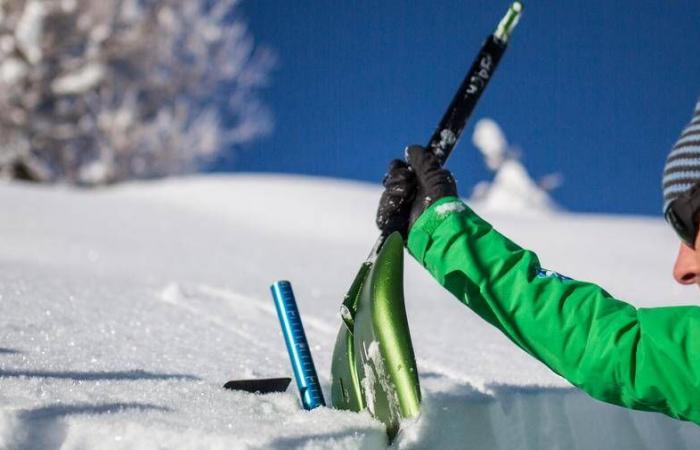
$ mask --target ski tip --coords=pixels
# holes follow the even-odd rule
[[[494,33],[494,36],[502,42],[507,43],[510,37],[512,32],[518,23],[524,7],[522,1],[517,0],[512,3],[507,12],[499,24]]]

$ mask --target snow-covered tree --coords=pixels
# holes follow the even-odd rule
[[[271,124],[268,112],[257,96],[273,64],[273,56],[269,50],[256,46],[240,14],[239,0],[0,0],[0,175],[42,181],[60,181],[88,185],[109,183],[130,178],[144,178],[191,171],[220,151],[250,140],[268,131]]]
[[[472,194],[470,201],[481,208],[508,212],[531,213],[539,213],[556,209],[556,205],[547,193],[557,188],[561,182],[561,176],[555,173],[546,176],[536,182],[532,179],[527,170],[520,160],[518,152],[512,150],[503,132],[498,124],[491,119],[486,118],[478,121],[475,127],[472,142],[481,152],[489,169],[494,172],[494,178],[492,182],[481,182],[476,185]]]

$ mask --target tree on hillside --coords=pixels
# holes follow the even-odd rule
[[[87,185],[105,184],[131,178],[146,178],[192,171],[221,151],[266,133],[271,125],[269,114],[258,98],[259,89],[265,84],[274,59],[270,51],[256,46],[241,17],[237,0],[0,0],[0,175],[45,182],[59,181]]]
[[[547,175],[536,181],[530,175],[520,159],[520,152],[511,147],[499,125],[493,119],[485,118],[478,121],[475,126],[472,140],[474,145],[480,150],[487,166],[494,174],[492,182],[481,182],[476,185],[470,199],[471,203],[480,207],[507,212],[539,213],[556,209],[556,205],[549,194],[559,186],[563,180],[561,174],[555,173]]]

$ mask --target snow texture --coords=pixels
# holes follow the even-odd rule
[[[380,387],[382,392],[389,394],[388,405],[392,421],[400,419],[400,406],[398,398],[395,394],[395,389],[387,374],[378,341],[372,341],[368,346],[363,347],[363,359],[365,366],[364,377],[361,379],[361,383],[368,411],[373,415],[375,415],[377,387]]]
[[[221,176],[170,181],[131,183],[110,189],[88,191],[19,184],[0,184],[0,201],[4,211],[0,234],[0,449],[289,449],[382,449],[387,445],[382,425],[368,415],[327,409],[302,410],[294,382],[286,393],[259,395],[222,390],[221,386],[230,379],[292,375],[269,289],[270,283],[281,278],[292,281],[322,386],[329,402],[331,354],[340,320],[337,308],[377,233],[372,221],[380,191],[378,186],[328,180],[271,176]],[[443,290],[410,258],[406,258],[405,297],[424,397],[421,416],[404,424],[395,448],[600,449],[694,449],[700,440],[700,428],[656,414],[630,411],[590,399],[523,352]],[[554,212],[542,216],[484,212],[486,218],[518,243],[537,250],[545,266],[577,278],[598,282],[614,294],[641,306],[690,304],[697,301],[697,291],[675,285],[669,274],[678,242],[661,219],[583,215]]]
[[[492,170],[497,170],[505,157],[506,150],[508,146],[507,140],[498,124],[492,119],[485,118],[478,121],[475,127],[472,140],[474,145],[481,151],[486,161],[487,166]]]
[[[439,205],[435,208],[436,213],[440,216],[445,216],[451,213],[464,211],[465,209],[464,203],[456,201],[450,202]]]
[[[374,349],[379,350],[378,343],[375,341],[370,344],[370,351],[363,347],[364,358],[365,364],[373,364],[367,366],[365,371],[364,376],[361,380],[362,389],[364,393],[364,397],[367,405],[367,408],[371,415],[375,414],[376,395],[375,386],[377,383],[377,378],[373,369],[373,365],[379,361],[380,367],[384,368],[381,359],[376,360],[370,356],[370,352]],[[384,371],[378,374],[380,377],[385,375]]]
[[[558,208],[547,192],[534,182],[521,162],[515,159],[507,159],[502,162],[491,183],[477,185],[475,189],[473,203],[484,209],[494,212],[508,212],[531,215],[536,214],[546,214]]]

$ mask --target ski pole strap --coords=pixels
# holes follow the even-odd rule
[[[291,285],[289,281],[277,281],[271,285],[271,290],[287,349],[303,407],[308,410],[321,406],[325,406],[325,403],[301,319]]]

